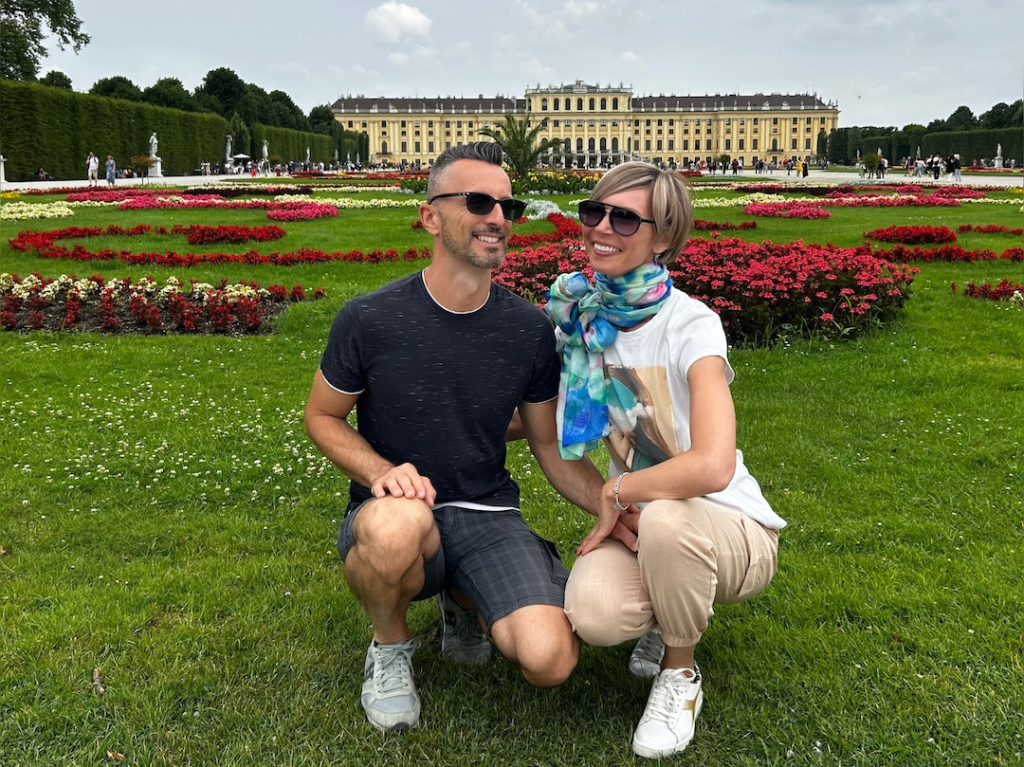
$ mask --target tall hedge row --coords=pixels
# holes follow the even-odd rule
[[[116,99],[81,94],[31,83],[0,80],[0,151],[7,158],[6,175],[11,181],[32,179],[40,166],[57,179],[85,178],[88,152],[95,152],[103,162],[110,153],[120,168],[126,166],[132,156],[149,154],[149,136],[155,132],[159,141],[158,149],[164,175],[188,175],[203,162],[220,160],[229,123],[218,115],[191,113]]]
[[[293,161],[300,163],[306,160],[306,147],[310,147],[310,160],[314,163],[320,162],[329,163],[334,159],[335,140],[330,135],[304,132],[292,129],[257,124],[252,126],[252,144],[251,151],[240,149],[232,150],[235,152],[242,151],[257,159],[262,159],[262,143],[264,139],[268,141],[269,158],[273,161],[286,162]]]
[[[985,160],[991,163],[995,156],[998,143],[1002,145],[1002,156],[1006,165],[1014,157],[1019,168],[1024,160],[1024,135],[1020,127],[1003,129],[980,129],[965,131],[927,133],[915,144],[900,131],[890,135],[867,136],[861,139],[859,146],[862,156],[869,153],[874,154],[880,147],[883,155],[892,163],[916,155],[919,144],[922,158],[938,155],[945,157],[955,153],[960,155],[963,164],[968,167],[976,160]]]
[[[946,156],[958,152],[964,164],[969,165],[976,159],[986,159],[991,161],[995,157],[997,144],[1001,144],[1004,164],[1008,165],[1011,158],[1016,160],[1016,166],[1021,167],[1024,162],[1024,135],[1021,128],[1009,129],[989,129],[936,133],[925,135],[922,147],[922,155],[928,154]]]

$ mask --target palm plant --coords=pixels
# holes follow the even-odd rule
[[[502,147],[506,161],[514,177],[523,178],[536,167],[541,156],[547,153],[549,149],[561,149],[563,143],[556,139],[542,139],[537,143],[539,134],[548,126],[546,117],[535,127],[530,129],[530,117],[519,120],[511,115],[505,115],[504,124],[480,129],[479,133],[492,139]]]

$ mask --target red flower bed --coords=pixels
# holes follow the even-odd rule
[[[870,231],[863,234],[866,238],[881,241],[908,244],[931,243],[942,243],[953,242],[957,240],[956,234],[947,227],[911,226],[891,226]]]
[[[721,231],[744,230],[752,230],[757,228],[757,223],[754,221],[743,222],[739,224],[734,224],[726,222],[717,222],[699,219],[695,219],[693,223],[693,229],[696,231]]]
[[[161,288],[152,278],[107,280],[98,276],[82,280],[64,275],[54,281],[34,274],[22,281],[16,274],[1,274],[0,279],[0,326],[7,330],[79,330],[102,332],[251,334],[268,331],[267,321],[291,303],[307,300],[305,289],[300,284],[290,288],[274,284],[265,289],[253,282],[230,284],[224,279],[216,286],[193,280],[187,289],[173,276]],[[325,290],[316,289],[313,301],[326,297]]]
[[[1005,279],[995,285],[989,283],[977,284],[971,281],[962,289],[963,295],[973,298],[995,301],[1007,301],[1012,300],[1017,296],[1024,296],[1024,284]],[[951,289],[954,296],[958,291],[958,284],[952,283]]]
[[[292,222],[314,220],[324,218],[338,217],[338,209],[333,205],[310,203],[308,204],[296,205],[268,210],[266,216],[271,220]]]
[[[134,253],[128,250],[116,251],[109,249],[93,252],[80,245],[68,248],[56,243],[63,239],[78,239],[102,236],[139,236],[150,233],[167,234],[166,228],[141,225],[128,229],[110,225],[106,229],[75,227],[43,232],[28,230],[23,231],[9,242],[12,249],[21,252],[33,252],[40,258],[78,261],[82,262],[119,260],[128,264],[180,267],[184,268],[216,263],[233,263],[286,266],[337,261],[357,263],[376,263],[401,260],[411,261],[430,258],[430,249],[410,249],[401,253],[394,250],[365,252],[357,251],[327,253],[322,251],[303,249],[294,252],[261,254],[255,251],[239,254],[215,253],[211,254],[147,253]]]
[[[878,249],[870,251],[880,257],[903,263],[919,261],[924,262],[969,262],[995,260],[1005,260],[1017,262],[1024,261],[1024,248],[1011,248],[999,253],[989,250],[966,250],[959,246],[949,245],[931,249],[925,249],[918,247],[908,247],[904,245],[898,245],[891,249]]]
[[[265,242],[278,240],[284,237],[286,232],[283,228],[276,226],[253,227],[241,226],[207,226],[197,225],[183,226],[177,225],[172,228],[173,233],[186,235],[188,243],[192,245],[200,245],[224,243]]]
[[[787,333],[844,337],[894,318],[902,309],[917,269],[897,266],[863,249],[847,249],[798,243],[781,245],[752,243],[737,239],[697,239],[692,240],[671,268],[675,286],[706,303],[720,315],[732,343],[766,344]],[[559,244],[510,254],[494,281],[537,302],[543,300],[552,281],[559,273],[579,270],[590,272],[585,252],[579,241],[567,241]]]
[[[983,226],[971,225],[960,225],[957,231],[960,233],[980,233],[997,234],[1024,235],[1024,228],[1011,228],[999,225],[987,225]]]
[[[757,203],[749,205],[744,209],[744,214],[765,217],[774,217],[790,219],[803,219],[810,220],[831,218],[831,214],[815,203],[799,202],[782,202],[778,203]]]
[[[550,233],[537,233],[526,235],[512,235],[509,239],[509,248],[520,248],[533,246],[539,244],[556,242],[570,238],[578,237],[583,233],[579,223],[575,220],[553,212],[546,219],[555,226],[555,231]]]

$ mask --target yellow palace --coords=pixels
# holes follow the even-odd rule
[[[545,163],[561,167],[601,167],[632,159],[681,165],[720,158],[724,154],[748,167],[758,160],[777,163],[790,159],[808,159],[817,155],[819,134],[827,135],[837,126],[839,106],[809,94],[770,94],[683,96],[634,96],[631,87],[593,85],[578,81],[567,85],[526,88],[525,98],[491,97],[367,98],[363,96],[340,98],[331,107],[336,119],[347,129],[368,134],[371,163],[428,166],[446,147],[480,140],[479,129],[501,125],[507,115],[530,118],[532,127],[547,119],[547,125],[540,137],[560,140],[563,149],[551,151]]]

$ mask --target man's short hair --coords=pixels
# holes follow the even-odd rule
[[[446,149],[438,157],[432,166],[429,176],[427,192],[428,199],[437,193],[437,188],[442,177],[450,166],[460,160],[476,160],[501,167],[504,157],[503,150],[498,143],[486,141],[480,141],[467,144],[456,145]]]
[[[687,182],[681,174],[674,170],[660,168],[645,162],[633,161],[616,166],[603,175],[590,198],[598,201],[613,195],[636,188],[650,187],[652,212],[657,239],[666,241],[669,245],[663,253],[657,254],[656,259],[659,263],[666,264],[674,260],[681,252],[689,236],[693,223],[693,209]]]

